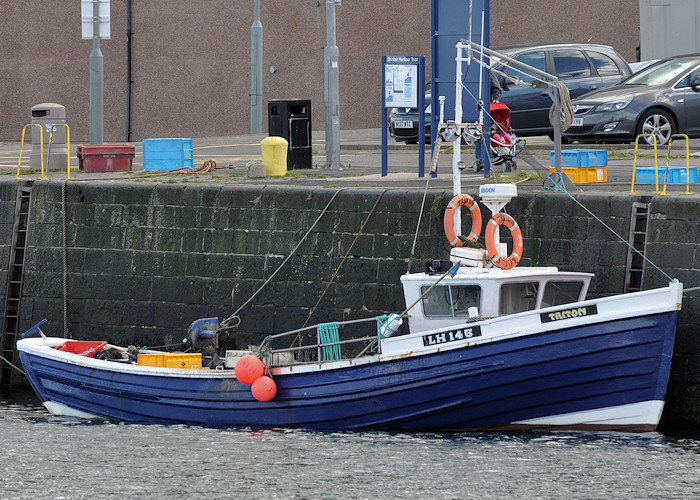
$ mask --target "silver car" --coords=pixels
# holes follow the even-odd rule
[[[616,85],[591,92],[573,101],[574,117],[571,127],[563,132],[563,137],[569,141],[590,142],[633,142],[642,133],[644,142],[653,145],[655,136],[658,145],[666,144],[673,134],[685,134],[691,137],[700,137],[700,54],[670,57],[647,67]]]

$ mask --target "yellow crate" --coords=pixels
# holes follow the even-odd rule
[[[607,166],[598,166],[596,167],[586,167],[572,168],[562,167],[562,173],[566,174],[574,184],[597,183],[602,183],[607,182]],[[555,167],[550,167],[550,172],[555,173]]]
[[[202,369],[202,353],[164,353],[164,366],[167,368],[192,369]]]
[[[137,359],[137,364],[142,366],[163,367],[164,365],[164,353],[139,353]]]

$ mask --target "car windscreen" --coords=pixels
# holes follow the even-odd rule
[[[698,64],[698,60],[692,59],[693,60],[683,59],[681,60],[670,60],[661,62],[648,67],[630,77],[622,82],[623,84],[634,85],[653,85],[662,84],[671,80],[689,70],[693,67]]]

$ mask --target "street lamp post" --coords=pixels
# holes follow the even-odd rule
[[[104,123],[103,116],[103,57],[100,47],[100,0],[94,0],[92,5],[93,21],[93,48],[90,57],[90,140],[91,144],[103,144],[103,127]]]
[[[262,97],[262,87],[263,71],[262,67],[263,47],[263,30],[260,18],[260,0],[255,0],[254,7],[254,20],[251,29],[251,111],[250,134],[258,134],[262,132],[262,118],[263,114]]]
[[[340,124],[339,101],[339,50],[336,44],[335,17],[335,6],[341,4],[341,0],[326,0],[326,11],[327,45],[324,50],[325,109],[325,122],[326,162],[323,168],[331,168],[342,169],[340,162]]]

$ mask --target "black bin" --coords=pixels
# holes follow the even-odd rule
[[[289,142],[289,148],[287,158],[287,170],[312,168],[311,107],[311,101],[302,99],[291,99],[289,100],[268,100],[268,117],[269,135],[283,137]]]

